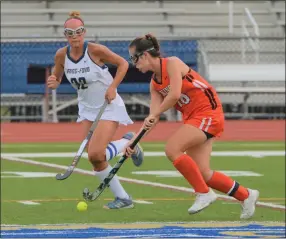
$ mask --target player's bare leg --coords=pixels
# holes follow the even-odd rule
[[[173,162],[173,164],[177,169],[185,178],[194,189],[196,193],[196,199],[193,205],[189,208],[188,213],[193,214],[199,212],[207,207],[216,200],[217,196],[207,185],[195,161],[188,155],[183,153],[189,148],[192,147],[196,147],[201,144],[205,142],[207,138],[203,132],[197,128],[191,125],[184,125],[170,137],[166,145],[166,154],[169,159]]]
[[[253,216],[255,211],[255,205],[257,201],[260,193],[256,190],[247,189],[236,182],[229,177],[219,172],[214,172],[210,167],[210,161],[212,149],[212,145],[215,139],[208,139],[204,144],[198,145],[187,150],[186,153],[193,158],[193,159],[197,164],[205,180],[210,187],[219,191],[227,194],[234,197],[241,202],[242,208],[242,212],[240,218],[243,219],[247,219]]]
[[[106,160],[106,150],[107,146],[111,140],[116,131],[118,127],[118,122],[104,120],[100,120],[96,129],[89,143],[88,150],[88,156],[90,161],[93,166],[95,173],[95,175],[99,177],[101,181],[106,177],[112,168],[110,164]],[[130,208],[134,207],[132,200],[126,192],[122,186],[116,174],[112,180],[111,179],[110,185],[110,189],[115,196],[115,200],[105,205],[105,208],[109,209]],[[89,123],[83,123],[88,124]]]

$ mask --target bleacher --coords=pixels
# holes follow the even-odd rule
[[[284,31],[285,31],[285,1],[271,1],[272,6],[271,11],[275,13],[277,17],[277,21],[280,26],[284,27]]]
[[[25,1],[25,3],[10,1],[1,1],[1,33],[2,39],[15,37],[28,38],[52,38],[57,37],[61,40],[63,36],[63,23],[66,19],[69,12],[74,9],[81,11],[87,27],[87,38],[94,40],[129,40],[133,37],[151,32],[160,38],[177,37],[185,37],[242,36],[242,20],[245,20],[250,36],[254,33],[253,26],[246,15],[245,8],[249,9],[259,27],[260,36],[271,38],[269,39],[261,39],[259,43],[260,63],[269,63],[274,62],[283,63],[285,58],[285,14],[285,1],[234,1],[233,8],[233,24],[229,25],[229,3],[224,1],[191,1],[187,2],[173,1],[140,1],[136,2],[112,1],[105,2],[101,1],[71,1],[67,4],[62,1]],[[209,40],[202,40],[201,42],[208,53],[208,62],[241,62],[241,40],[237,38],[223,41]],[[250,44],[246,44],[247,62],[253,62],[255,56]],[[272,42],[272,37],[283,37]]]
[[[129,37],[135,33],[142,34],[150,31],[159,36],[164,36],[217,35],[224,35],[229,34],[228,16],[229,10],[228,2],[222,1],[191,1],[187,2],[173,1],[141,1],[136,2],[118,1],[69,1],[68,4],[63,1],[26,1],[23,3],[16,1],[1,1],[1,33],[2,37],[29,37],[33,36],[40,37],[47,37],[62,36],[62,27],[63,23],[67,17],[68,12],[75,9],[81,11],[87,25],[89,36],[110,37],[112,34],[114,37],[125,36]],[[245,19],[244,14],[244,9],[249,8],[260,28],[261,35],[283,35],[285,32],[282,26],[286,24],[282,22],[285,17],[285,1],[275,1],[274,5],[269,1],[234,1],[233,8],[233,26],[234,30],[232,34],[241,35],[241,20]],[[278,19],[276,13],[280,11],[282,18]]]

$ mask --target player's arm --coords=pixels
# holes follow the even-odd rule
[[[52,89],[56,89],[59,85],[61,83],[62,77],[64,73],[64,65],[66,50],[66,48],[60,48],[56,53],[54,59],[54,65],[51,76],[50,75],[47,81],[47,86]]]
[[[61,82],[63,74],[64,74],[64,64],[66,51],[66,47],[62,48],[57,51],[54,59],[55,65],[52,71],[52,75],[55,75],[57,77],[57,81]]]
[[[152,115],[156,112],[160,110],[159,109],[164,99],[162,95],[157,91],[155,90],[153,85],[151,81],[150,83],[150,93],[151,97],[150,106],[150,113],[148,114]],[[146,136],[154,127],[158,122],[160,116],[159,116],[155,118],[153,123],[152,126],[153,127],[150,127],[148,131],[145,135]],[[140,131],[144,128],[145,128],[144,124],[140,130]]]
[[[161,94],[155,90],[153,85],[151,81],[150,86],[150,94],[151,98],[150,105],[150,114],[152,114],[157,111],[159,110],[161,103],[162,105],[163,99],[163,98]]]
[[[155,117],[159,116],[164,112],[171,108],[176,104],[180,97],[181,96],[182,80],[181,66],[182,66],[177,58],[170,58],[167,63],[167,70],[170,80],[170,90],[168,94],[158,108],[155,109],[152,115]]]
[[[113,81],[110,87],[117,88],[124,78],[128,69],[129,65],[127,61],[125,59],[113,52],[105,46],[97,44],[91,44],[91,48],[90,46],[89,49],[94,56],[99,57],[101,62],[105,63],[109,63],[114,65],[118,67],[117,68],[116,74]]]
[[[150,94],[151,98],[150,105],[150,114],[153,114],[160,106],[163,101],[163,96],[155,90],[153,85],[151,81],[150,83]],[[129,146],[144,128],[145,128],[144,125],[143,125],[138,132],[130,141],[128,144]],[[159,119],[159,116],[158,119],[154,123],[150,129],[145,133],[144,137],[149,133],[154,126],[155,126]],[[132,151],[130,150],[130,152],[134,152]]]

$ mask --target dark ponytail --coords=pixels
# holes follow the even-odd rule
[[[158,41],[155,36],[151,35],[152,34],[148,34],[143,37],[139,37],[135,39],[130,43],[129,48],[131,47],[135,47],[136,48],[136,52],[143,52],[147,50],[151,56],[156,57],[160,57],[160,47]],[[150,49],[152,49],[153,50],[148,50]]]
[[[157,52],[160,52],[160,48],[157,38],[150,34],[146,34],[148,35],[145,35],[146,39],[152,42],[152,43],[154,47]]]

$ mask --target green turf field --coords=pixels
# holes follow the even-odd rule
[[[77,143],[60,143],[34,144],[1,144],[1,224],[39,224],[62,223],[93,223],[116,222],[167,222],[190,221],[238,221],[240,213],[240,204],[218,200],[205,210],[195,215],[188,215],[187,210],[193,203],[194,195],[189,192],[190,188],[183,178],[178,175],[169,161],[163,156],[153,156],[156,154],[163,155],[164,143],[144,143],[143,147],[146,153],[144,164],[139,168],[134,167],[131,161],[127,161],[120,170],[119,175],[125,179],[123,185],[129,194],[137,201],[134,209],[116,211],[103,209],[103,205],[113,198],[108,189],[102,194],[99,200],[89,203],[87,212],[77,212],[76,207],[77,202],[81,200],[82,191],[86,186],[93,190],[99,183],[98,179],[91,174],[91,167],[86,158],[82,158],[78,166],[82,173],[74,172],[71,177],[63,181],[57,181],[54,175],[65,170],[58,168],[52,168],[46,166],[69,165],[79,146]],[[260,190],[260,202],[266,203],[266,207],[258,207],[255,216],[250,220],[257,221],[285,221],[285,211],[274,209],[285,204],[285,146],[283,142],[233,142],[229,143],[217,142],[214,146],[214,155],[211,162],[213,169],[227,172],[242,185]],[[168,187],[178,188],[182,191],[176,191],[165,188]],[[29,201],[25,203],[38,203],[34,205],[24,204],[20,201]],[[31,160],[19,162],[20,159]],[[113,158],[112,164],[118,160]],[[39,166],[34,164],[40,162]]]

